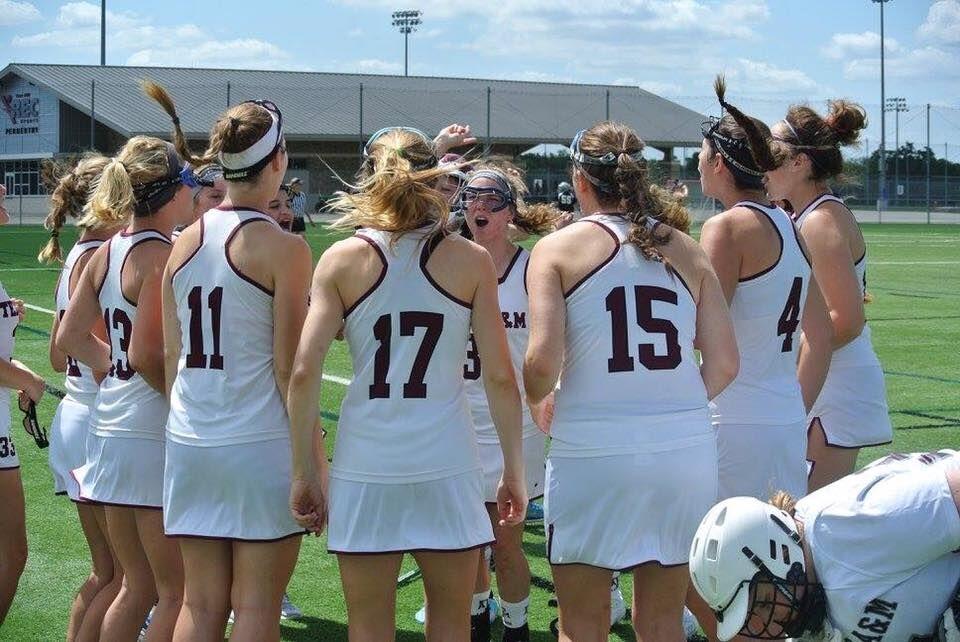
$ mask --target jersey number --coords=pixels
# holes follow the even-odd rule
[[[800,298],[803,282],[802,277],[795,277],[792,284],[791,289],[784,307],[779,319],[777,329],[777,336],[784,335],[781,352],[790,352],[793,348],[793,336],[799,324],[800,312]]]
[[[112,309],[106,308],[104,312],[104,320],[111,349],[111,357],[113,361],[108,375],[124,381],[132,378],[136,372],[129,364],[127,356],[132,330],[132,322],[126,312],[121,309]],[[114,331],[119,331],[118,344],[119,354],[114,360],[112,336]]]
[[[465,380],[478,380],[481,375],[481,364],[479,352],[473,335],[471,332],[466,357],[468,362],[463,365],[463,375]]]
[[[638,357],[641,364],[648,370],[664,370],[675,369],[681,362],[681,351],[678,339],[678,330],[670,320],[652,317],[652,301],[659,301],[676,305],[678,300],[676,291],[654,286],[639,286],[634,286],[637,324],[645,331],[652,334],[663,334],[668,352],[664,355],[655,354],[655,345],[651,343],[640,344]],[[606,310],[610,313],[612,337],[612,357],[608,359],[608,372],[631,372],[635,370],[634,358],[630,353],[627,316],[626,287],[620,286],[611,290],[606,298]]]
[[[7,437],[0,437],[0,458],[3,458],[16,456],[16,452],[13,440]]]
[[[205,348],[203,338],[203,309],[202,290],[200,286],[195,286],[190,292],[187,298],[190,314],[189,340],[190,350],[186,357],[185,368],[206,368],[223,370],[224,366],[223,357],[220,352],[221,342],[221,318],[223,289],[220,285],[212,289],[207,298],[207,305],[210,309],[213,344],[213,355],[205,355]]]
[[[404,337],[414,337],[417,328],[424,328],[425,332],[407,381],[403,386],[403,398],[427,398],[427,386],[424,381],[429,363],[442,332],[444,318],[442,314],[418,311],[405,311],[399,313],[400,335]],[[374,338],[380,343],[374,357],[374,383],[369,386],[369,399],[390,398],[391,384],[386,381],[390,366],[392,330],[393,326],[392,315],[385,314],[378,318],[373,327]]]

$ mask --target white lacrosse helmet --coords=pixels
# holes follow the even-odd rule
[[[557,189],[558,187],[558,192],[562,192],[571,191],[571,186],[568,182],[564,181],[558,184]]]
[[[806,570],[801,542],[794,519],[782,510],[752,497],[735,497],[723,501],[714,506],[703,519],[694,537],[689,556],[689,570],[694,587],[715,613],[718,621],[717,636],[723,642],[737,635],[745,625],[751,608],[750,597],[750,582],[759,573],[766,571],[774,578],[785,581],[789,577]]]

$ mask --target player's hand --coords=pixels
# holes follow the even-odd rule
[[[19,318],[21,323],[25,318],[26,310],[24,301],[16,298],[12,298],[11,300],[13,303]]]
[[[25,371],[30,377],[30,383],[20,391],[35,403],[39,403],[45,391],[45,383],[44,379],[35,373],[29,368],[18,360],[11,360],[11,364],[21,370]]]
[[[500,526],[512,526],[522,524],[525,519],[528,499],[526,489],[526,482],[522,479],[501,477],[497,491],[497,503]]]
[[[551,393],[538,404],[530,404],[531,416],[533,420],[541,431],[549,436],[555,410],[555,404],[554,393]]]
[[[442,129],[438,134],[434,140],[436,151],[438,157],[442,156],[451,149],[461,146],[475,144],[478,138],[472,136],[470,126],[454,123]]]
[[[326,484],[321,475],[319,473],[309,478],[296,478],[292,479],[289,504],[292,516],[301,527],[318,536],[322,533],[326,525],[327,511]]]

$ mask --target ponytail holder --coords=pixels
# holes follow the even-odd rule
[[[59,230],[57,229],[52,229],[50,232],[50,237],[55,239],[59,237]]]
[[[172,122],[175,126],[179,126],[180,125],[180,121],[179,116],[175,115],[171,118]]]

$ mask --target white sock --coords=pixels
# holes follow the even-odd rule
[[[487,611],[488,607],[489,590],[484,591],[473,595],[471,607],[471,616],[478,615]]]
[[[503,622],[506,628],[519,628],[527,623],[528,608],[530,600],[529,596],[518,603],[511,603],[501,599],[500,603]]]

